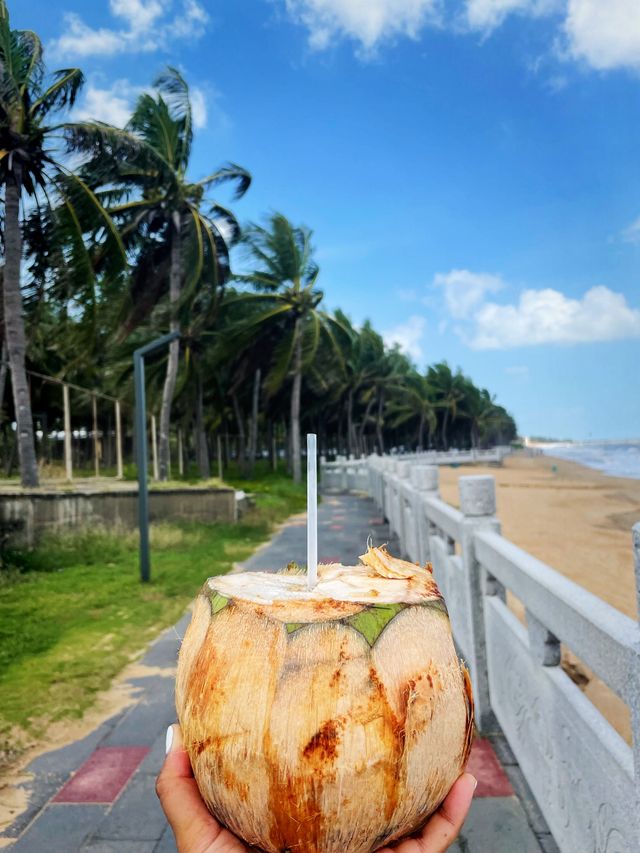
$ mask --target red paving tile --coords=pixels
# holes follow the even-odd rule
[[[466,770],[477,778],[478,786],[475,793],[475,797],[511,797],[514,793],[509,781],[488,739],[477,738],[474,743]]]
[[[149,747],[106,747],[97,749],[55,796],[52,802],[61,803],[112,803],[127,783],[149,751]]]

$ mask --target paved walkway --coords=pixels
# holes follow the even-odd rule
[[[12,853],[176,853],[175,843],[155,797],[154,782],[163,759],[166,727],[174,721],[173,678],[179,644],[189,619],[188,614],[174,627],[162,633],[139,662],[153,669],[147,677],[134,678],[131,683],[140,692],[134,704],[79,741],[34,760],[27,770],[34,776],[28,785],[29,807],[0,837],[0,841],[15,840],[10,846]],[[499,736],[475,742],[469,769],[480,779],[476,797],[461,837],[451,851],[462,853],[556,853],[556,847],[503,738]],[[388,541],[389,531],[370,500],[352,496],[327,496],[319,507],[319,559],[353,563],[365,549],[369,535],[376,546]],[[277,570],[291,560],[305,563],[306,533],[304,517],[293,517],[272,539],[240,568]]]

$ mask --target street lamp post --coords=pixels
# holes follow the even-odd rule
[[[138,478],[138,510],[140,541],[139,553],[140,557],[140,573],[142,582],[148,582],[150,577],[149,522],[148,499],[148,456],[146,424],[145,356],[164,347],[180,336],[178,331],[173,331],[139,348],[134,351],[135,414],[136,459]]]

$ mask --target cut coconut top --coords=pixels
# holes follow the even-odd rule
[[[406,604],[420,604],[442,598],[429,567],[421,568],[414,564],[394,558],[383,548],[370,548],[360,559],[363,565],[349,566],[334,564],[318,565],[318,584],[309,590],[305,573],[298,571],[286,571],[279,573],[249,572],[209,578],[204,589],[240,604],[256,605],[268,608],[270,616],[288,623],[293,618],[312,621],[336,618],[354,613],[367,605]]]

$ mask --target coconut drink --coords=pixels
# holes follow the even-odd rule
[[[473,708],[469,678],[454,649],[447,610],[430,570],[392,557],[385,548],[369,548],[357,566],[319,565],[314,586],[296,568],[276,574],[253,572],[210,578],[199,593],[180,653],[176,687],[177,709],[185,743],[202,796],[215,817],[247,843],[269,853],[368,853],[420,829],[444,798],[466,765],[473,734]]]

